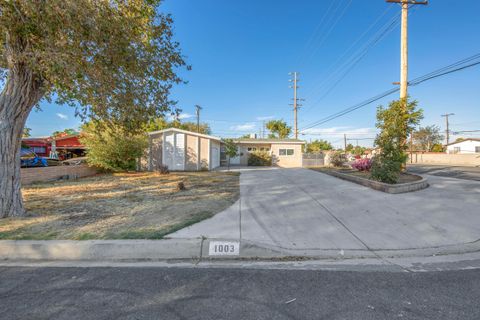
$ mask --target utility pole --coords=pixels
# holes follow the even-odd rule
[[[446,113],[448,114],[444,114],[440,116],[445,117],[446,121],[446,145],[450,144],[449,143],[450,138],[449,121],[449,116],[451,116],[456,115],[453,113]]]
[[[200,110],[202,110],[202,107],[198,105],[195,105],[196,110],[197,126],[197,133],[200,133]]]
[[[403,0],[386,0],[386,2],[391,3],[396,3],[401,4],[401,44],[400,79],[400,99],[407,99],[408,95],[408,13],[409,5],[427,5],[429,1]]]
[[[345,156],[347,153],[347,137],[345,133],[344,135],[344,146]]]
[[[262,125],[262,134],[261,136],[263,140],[265,137],[265,120],[263,120]]]
[[[293,85],[289,87],[294,89],[293,105],[294,117],[294,138],[298,140],[298,119],[297,114],[298,110],[301,105],[297,102],[305,100],[297,98],[297,91],[298,87],[297,82],[299,81],[298,78],[298,72],[292,72],[288,74],[293,75],[293,79],[288,80],[293,83]]]
[[[407,109],[408,100],[408,10],[410,5],[427,5],[429,1],[403,0],[386,0],[387,3],[396,3],[401,4],[401,32],[400,75],[400,98],[404,103],[404,113]],[[400,142],[401,146],[405,146],[407,142],[407,125],[405,121],[404,127],[404,131],[402,140]],[[406,164],[402,164],[402,169],[406,169]]]

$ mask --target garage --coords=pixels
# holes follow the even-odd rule
[[[221,139],[217,137],[174,128],[171,128],[149,133],[149,147],[147,153],[148,171],[158,170],[162,166],[167,166],[170,171],[190,171],[211,170],[220,166],[220,151]]]

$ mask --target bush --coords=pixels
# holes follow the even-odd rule
[[[338,151],[330,155],[330,164],[334,166],[335,167],[343,167],[345,164],[347,160],[345,154],[344,154],[341,152]]]
[[[397,161],[389,159],[381,158],[379,155],[372,160],[371,177],[375,180],[380,181],[386,183],[393,184],[397,183],[401,172],[401,168],[404,161]]]
[[[116,172],[123,171],[135,170],[137,165],[137,159],[143,156],[148,144],[147,138],[144,135],[132,134],[123,128],[105,124],[100,126],[92,122],[85,124],[82,128],[82,134],[80,140],[87,148],[87,162],[91,165],[103,170]]]
[[[358,170],[359,171],[370,171],[370,170],[372,166],[372,160],[367,158],[363,158],[365,159],[359,159],[355,161],[351,164],[351,167]]]
[[[248,163],[249,166],[271,166],[272,164],[272,157],[268,152],[262,151],[254,151],[249,154]]]

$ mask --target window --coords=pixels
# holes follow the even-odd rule
[[[250,152],[255,151],[258,149],[255,147],[248,147],[247,150]]]
[[[475,153],[480,153],[480,146],[476,146],[475,149]]]
[[[460,147],[454,147],[454,153],[458,153],[462,150],[461,149]]]
[[[279,155],[282,156],[289,156],[294,155],[294,149],[279,149]]]
[[[46,147],[32,147],[32,151],[38,154],[42,154],[46,153]]]

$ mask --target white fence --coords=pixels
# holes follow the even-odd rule
[[[322,153],[305,153],[303,154],[302,165],[304,167],[315,167],[324,166],[325,162],[325,155]]]

